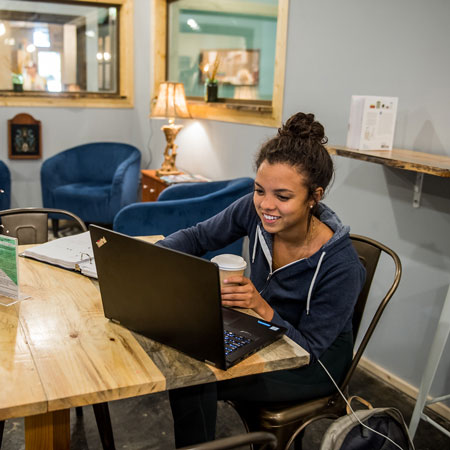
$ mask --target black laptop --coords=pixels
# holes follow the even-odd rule
[[[181,351],[192,357],[224,370],[228,368],[279,338],[286,332],[285,328],[240,312],[221,306],[219,273],[217,265],[207,260],[153,244],[91,224],[90,231],[105,317],[131,330]]]

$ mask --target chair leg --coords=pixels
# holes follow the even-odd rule
[[[3,420],[1,421],[0,422],[0,449],[2,445],[3,432],[4,430],[5,421]]]
[[[96,420],[102,444],[104,450],[115,450],[115,446],[108,404],[109,403],[104,403],[94,404],[93,407]]]
[[[83,411],[82,407],[78,406],[80,407],[77,407],[75,408],[76,412],[76,416],[78,417],[82,417],[83,415]]]
[[[52,229],[54,237],[57,238],[59,237],[58,233],[59,229],[59,220],[57,219],[51,219],[52,223]]]

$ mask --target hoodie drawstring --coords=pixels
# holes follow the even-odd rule
[[[255,259],[257,246],[259,238],[259,234],[258,233],[259,229],[259,225],[258,224],[257,229],[255,234],[255,238],[254,245],[252,255],[252,263],[254,263]]]
[[[322,252],[313,277],[309,288],[307,299],[306,310],[306,314],[309,315],[310,307],[310,302],[314,285],[316,278],[323,260],[326,254],[326,252]]]
[[[253,249],[252,258],[252,262],[254,262],[256,251],[257,243],[259,242],[261,246],[263,252],[269,265],[271,273],[272,271],[272,256],[268,246],[262,234],[262,232],[260,226],[258,225],[257,227],[254,246]]]
[[[259,242],[265,255],[270,267],[272,267],[272,258],[268,247],[262,235],[261,229],[258,224],[252,253],[252,264],[255,260],[257,246]],[[315,282],[321,266],[323,260],[326,254],[324,250],[321,254],[308,291],[306,307],[306,314],[309,315],[311,298]]]

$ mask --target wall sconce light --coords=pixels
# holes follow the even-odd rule
[[[161,130],[164,132],[167,143],[164,152],[164,160],[160,169],[157,170],[157,176],[176,174],[181,173],[175,166],[176,153],[177,146],[175,143],[176,136],[183,127],[182,125],[174,125],[175,118],[191,118],[190,114],[188,110],[183,83],[164,82],[160,84],[159,92],[156,104],[152,112],[152,117],[165,118],[169,118],[169,124],[162,126]]]

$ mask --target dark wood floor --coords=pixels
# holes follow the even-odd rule
[[[172,421],[167,395],[165,393],[117,401],[110,403],[110,408],[117,449],[136,450],[165,450],[174,448],[173,440]],[[351,383],[351,394],[357,394],[367,399],[375,407],[393,406],[400,409],[408,425],[414,405],[414,400],[392,388],[383,382],[359,369]],[[102,450],[92,409],[91,407],[83,407],[83,418],[77,418],[74,409],[71,413],[72,450]],[[415,450],[450,450],[450,439],[429,424],[421,421],[414,440]],[[217,437],[223,437],[244,432],[244,428],[236,412],[228,404],[220,403],[218,412]],[[2,450],[24,450],[23,419],[11,419],[6,422]],[[314,450],[319,448],[323,432],[330,423],[324,421],[307,430],[303,444],[304,450]],[[430,412],[433,419],[438,421],[441,425],[450,430],[450,423]]]

